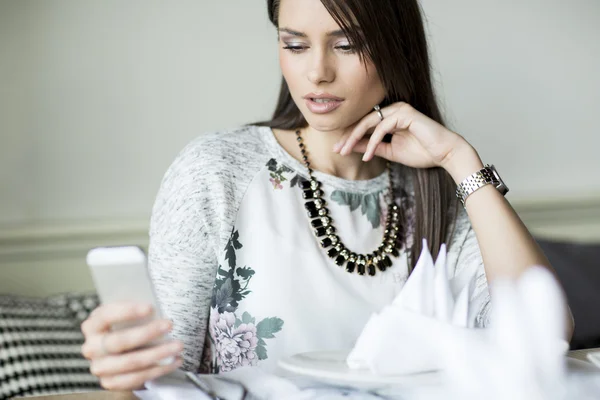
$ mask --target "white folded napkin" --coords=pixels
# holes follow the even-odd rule
[[[210,400],[217,398],[232,400],[252,399],[259,400],[277,400],[281,399],[298,400],[310,400],[312,392],[302,390],[289,380],[279,376],[263,371],[256,367],[242,367],[229,372],[218,374],[195,374],[181,370],[177,370],[169,374],[145,383],[145,390],[133,391],[140,400]]]
[[[518,280],[498,279],[490,285],[494,303],[492,311],[490,328],[486,335],[464,343],[458,336],[454,342],[445,342],[440,353],[450,386],[449,393],[460,399],[480,399],[484,397],[488,400],[513,399],[546,400],[571,398],[566,394],[566,360],[565,355],[569,344],[564,340],[566,312],[564,305],[564,297],[557,281],[547,269],[542,267],[530,267]]]
[[[211,400],[215,399],[232,400],[322,400],[378,399],[382,397],[357,390],[325,384],[306,377],[283,374],[277,374],[264,371],[258,367],[247,366],[216,375],[212,374],[196,374],[179,370],[167,375],[145,383],[146,390],[133,391],[140,400]]]
[[[427,241],[423,238],[423,248],[414,270],[404,286],[391,305],[461,327],[473,327],[481,304],[476,300],[477,304],[470,302],[475,288],[475,282],[478,265],[473,265],[462,270],[460,274],[453,276],[446,263],[447,253],[446,245],[442,244],[435,264],[428,249]]]
[[[186,376],[185,372],[181,370],[177,370],[169,374],[145,383],[145,390],[140,390],[134,391],[134,395],[139,399],[144,400],[177,400],[181,399],[198,400],[211,400],[211,397],[196,387]]]
[[[424,239],[423,248],[414,270],[401,291],[391,304],[378,313],[371,316],[347,359],[349,367],[355,369],[365,368],[376,374],[383,375],[406,374],[436,370],[442,367],[442,361],[438,353],[438,344],[450,337],[460,336],[467,338],[481,334],[478,330],[466,329],[473,327],[481,304],[479,299],[471,300],[475,288],[476,268],[468,269],[453,277],[446,264],[446,246],[442,244],[435,264]]]

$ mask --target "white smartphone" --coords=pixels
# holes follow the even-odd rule
[[[154,312],[149,316],[142,319],[115,324],[111,327],[113,331],[143,325],[155,319],[163,318],[148,271],[146,253],[138,246],[122,246],[120,247],[103,247],[93,248],[88,252],[86,261],[91,272],[93,281],[102,304],[118,302],[133,302],[153,305]],[[156,344],[163,340],[151,343]]]

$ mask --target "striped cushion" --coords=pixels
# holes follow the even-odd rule
[[[80,353],[84,338],[80,330],[80,324],[99,303],[96,294],[67,294],[45,298],[27,298],[16,296],[0,296],[0,400],[23,396],[77,392],[100,389],[97,379],[89,373],[89,363]]]

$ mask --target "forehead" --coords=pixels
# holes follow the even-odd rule
[[[320,0],[281,0],[279,11],[279,26],[296,30],[308,33],[323,33],[341,29],[323,5]]]

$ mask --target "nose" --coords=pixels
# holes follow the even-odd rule
[[[316,85],[323,83],[331,83],[335,78],[335,61],[330,58],[326,51],[314,51],[309,62],[308,77],[310,82]]]

